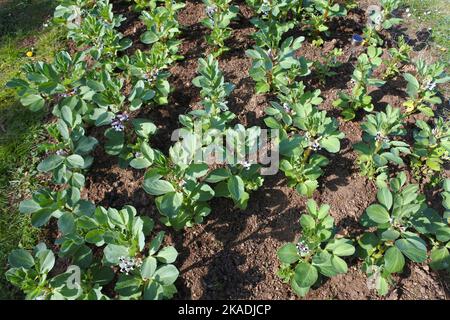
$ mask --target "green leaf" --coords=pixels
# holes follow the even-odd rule
[[[31,222],[34,227],[40,227],[47,223],[52,216],[55,210],[46,208],[33,213],[33,214],[31,218]]]
[[[425,244],[421,241],[417,239],[413,238],[408,238],[406,239],[402,239],[396,240],[395,244],[398,249],[406,256],[411,260],[415,262],[421,263],[427,259],[427,250]]]
[[[318,277],[318,273],[316,268],[310,264],[305,262],[301,262],[303,263],[299,263],[295,269],[294,279],[298,286],[301,287],[309,287],[311,286],[317,281]]]
[[[384,256],[384,260],[385,270],[391,273],[401,272],[403,269],[405,262],[405,261],[404,257],[402,253],[398,248],[394,246],[395,247],[390,247],[386,252]]]
[[[144,169],[150,167],[152,163],[148,160],[145,158],[134,158],[134,159],[130,161],[130,166],[135,169]]]
[[[47,249],[43,250],[41,250],[37,252],[36,257],[38,261],[39,269],[39,271],[41,274],[50,272],[52,269],[55,263],[55,257],[52,251]]]
[[[165,263],[173,263],[176,259],[178,255],[178,253],[176,249],[172,246],[168,246],[160,250],[156,256],[156,257],[160,262]]]
[[[115,286],[114,290],[122,296],[127,297],[131,296],[139,292],[141,285],[142,280],[138,277],[131,275],[127,275],[124,274],[120,275],[118,280]]]
[[[86,84],[88,87],[96,92],[100,92],[106,90],[105,86],[101,83],[101,82],[90,79],[89,78],[86,82]]]
[[[82,245],[75,253],[73,259],[73,263],[81,268],[85,269],[89,268],[92,262],[93,257],[92,250],[86,245]]]
[[[306,206],[307,206],[307,210],[309,214],[315,217],[318,217],[317,207],[317,203],[312,199],[308,199]]]
[[[119,262],[119,258],[122,257],[127,257],[129,256],[129,252],[127,247],[121,245],[109,244],[104,248],[104,258],[109,264],[113,265],[117,265]]]
[[[173,218],[177,216],[180,210],[183,203],[183,194],[179,192],[170,192],[157,199],[157,203],[156,201],[157,207],[161,213],[170,218]]]
[[[432,250],[430,256],[431,259],[430,266],[433,270],[440,270],[449,269],[450,267],[450,255],[448,250],[445,246],[441,248],[437,248]]]
[[[366,251],[370,253],[373,249],[375,249],[379,242],[379,240],[375,233],[364,233],[363,235],[358,241],[359,246]]]
[[[160,39],[159,38],[153,31],[146,31],[141,37],[141,41],[145,44],[151,44],[156,42]]]
[[[382,206],[378,204],[376,204],[369,206],[366,210],[366,212],[369,218],[373,221],[378,224],[384,224],[390,221],[390,216],[387,210]]]
[[[178,270],[175,266],[171,265],[165,265],[160,268],[156,271],[154,275],[154,279],[164,285],[170,285],[174,283],[177,278],[179,274]]]
[[[377,193],[377,198],[380,203],[388,210],[390,210],[392,206],[393,200],[392,194],[388,188],[381,188]]]
[[[97,284],[101,285],[105,285],[111,282],[114,277],[114,273],[112,269],[110,267],[104,266],[102,267],[94,267],[92,270],[93,281]]]
[[[65,235],[69,234],[75,231],[75,220],[72,214],[72,213],[65,212],[58,220],[58,227],[61,232]]]
[[[348,271],[348,267],[346,263],[343,259],[336,255],[333,255],[331,259],[331,262],[334,268],[338,274],[342,274],[347,272]]]
[[[320,273],[328,277],[332,277],[336,275],[338,273],[337,272],[331,261],[332,255],[333,254],[327,253],[329,252],[325,250],[318,253],[313,256],[312,261],[313,266],[317,267]]]
[[[143,187],[146,192],[152,195],[162,195],[170,192],[174,192],[175,190],[173,186],[170,182],[163,180],[150,178],[144,180],[144,183]]]
[[[32,94],[28,94],[23,96],[20,100],[21,104],[25,106],[29,107],[30,110],[34,112],[38,111],[44,108],[45,104],[45,100],[39,95]]]
[[[157,266],[157,260],[153,257],[147,257],[143,262],[141,268],[141,277],[144,279],[151,279],[153,276],[156,270]]]
[[[144,289],[144,293],[143,298],[146,300],[160,300],[163,298],[164,294],[164,289],[162,285],[157,282],[153,281],[152,281],[148,283],[147,283]]]
[[[283,246],[278,250],[277,254],[280,261],[284,263],[291,264],[299,260],[300,256],[299,257],[298,251],[296,245],[292,243],[288,243]]]
[[[404,79],[408,82],[407,87],[407,92],[410,97],[416,97],[418,90],[420,87],[420,85],[418,81],[413,75],[409,73],[405,73],[404,75]]]
[[[71,155],[66,158],[66,161],[69,167],[74,168],[83,168],[84,166],[84,158],[79,155],[73,154],[75,155]]]
[[[401,233],[396,230],[392,229],[387,229],[381,233],[381,239],[384,241],[393,241],[397,240]]]
[[[164,238],[164,232],[162,231],[160,231],[151,242],[149,246],[149,255],[152,255],[156,253],[159,249],[161,245]]]
[[[8,257],[8,261],[9,265],[13,268],[22,268],[29,269],[33,267],[35,263],[33,258],[31,254],[27,251],[23,249],[15,249],[10,253]]]
[[[321,140],[320,143],[321,147],[322,147],[326,150],[331,153],[335,153],[339,152],[340,148],[340,142],[338,138],[332,136],[328,136]]]
[[[149,120],[145,119],[141,119],[139,118],[137,119],[133,119],[132,122],[136,132],[140,137],[147,138],[151,135],[153,135],[156,131],[156,127],[154,123]]]
[[[333,239],[326,245],[325,249],[333,252],[334,255],[339,256],[349,256],[354,254],[355,250],[354,246],[352,245],[351,240],[345,239]]]
[[[221,181],[225,180],[230,177],[230,174],[228,170],[224,168],[220,168],[213,170],[207,177],[204,182],[211,183],[217,183]]]
[[[300,223],[302,227],[303,228],[308,230],[312,230],[315,228],[316,224],[312,216],[306,214],[302,214],[300,218]]]
[[[51,155],[45,159],[40,163],[39,164],[37,168],[39,172],[47,172],[52,170],[56,168],[62,164],[65,159],[64,157],[57,155]]]
[[[20,201],[19,208],[19,212],[25,214],[30,214],[35,212],[41,209],[41,207],[38,203],[31,199],[28,199],[21,202]]]
[[[310,287],[303,287],[303,288],[298,286],[298,285],[294,279],[292,279],[291,282],[291,286],[295,293],[300,296],[303,297],[307,296],[306,295],[309,291]]]
[[[93,229],[95,230],[90,230],[85,236],[85,240],[86,242],[94,244],[102,242],[104,239],[104,232],[100,229]]]
[[[124,146],[124,132],[120,131],[117,131],[111,128],[106,130],[104,135],[107,139],[107,140],[104,146],[106,153],[110,155],[119,155],[122,150]]]
[[[228,189],[233,200],[238,201],[242,198],[245,192],[244,185],[244,183],[241,177],[237,176],[231,176],[228,181],[227,184]]]
[[[380,275],[377,280],[377,291],[379,295],[383,296],[387,294],[389,290],[389,283],[387,279],[382,275]]]

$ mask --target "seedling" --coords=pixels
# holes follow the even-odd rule
[[[384,112],[378,112],[374,115],[368,115],[366,121],[360,126],[363,130],[363,140],[353,146],[358,154],[357,163],[361,169],[361,174],[371,179],[376,178],[378,184],[384,184],[389,172],[388,164],[393,163],[399,165],[404,165],[403,159],[401,158],[401,154],[410,154],[409,145],[405,142],[395,139],[405,135],[406,131],[403,125],[404,116],[398,108],[392,108],[389,104]]]
[[[439,62],[429,65],[426,64],[424,60],[420,59],[416,63],[416,68],[417,72],[415,76],[410,73],[406,73],[403,75],[404,79],[408,82],[406,91],[409,97],[409,100],[405,102],[406,112],[409,115],[419,111],[430,117],[434,115],[432,108],[433,105],[440,104],[442,101],[437,94],[437,85],[450,81],[450,77],[445,74],[444,70],[445,66]]]
[[[398,39],[398,48],[394,47],[388,50],[389,54],[389,58],[382,62],[386,65],[386,69],[383,76],[384,80],[390,79],[400,74],[400,70],[403,65],[409,62],[410,58],[409,55],[412,49],[412,47],[408,45],[405,41],[403,36]]]
[[[427,258],[427,249],[425,241],[420,236],[420,231],[416,229],[414,221],[421,215],[426,206],[424,196],[418,193],[419,187],[412,184],[406,185],[406,173],[402,172],[389,181],[389,186],[380,187],[377,194],[378,203],[372,205],[367,208],[361,220],[361,224],[366,227],[375,228],[375,231],[365,233],[358,239],[360,257],[364,260],[363,269],[369,277],[371,286],[381,295],[388,294],[389,287],[392,282],[392,273],[402,273],[406,261],[405,257],[414,262],[423,263]]]
[[[347,264],[341,257],[350,256],[354,254],[355,250],[352,241],[335,234],[334,220],[329,213],[330,205],[322,205],[318,207],[316,202],[310,198],[307,203],[307,213],[301,215],[300,222],[302,233],[296,243],[289,243],[281,247],[278,251],[278,257],[282,264],[277,274],[286,283],[290,283],[292,289],[300,296],[304,297],[308,292],[310,288],[318,282],[320,275],[327,277],[331,277],[341,274],[346,273],[348,269]]]
[[[342,109],[342,115],[346,121],[354,119],[358,110],[362,109],[370,113],[374,108],[371,97],[368,93],[368,86],[380,86],[384,84],[384,81],[372,78],[373,70],[382,64],[382,59],[380,57],[382,53],[382,49],[374,47],[369,47],[366,53],[361,54],[358,58],[357,64],[352,76],[353,89],[350,95],[344,92],[339,92],[339,99],[333,102],[333,106]]]
[[[313,72],[318,76],[320,84],[325,84],[326,79],[334,76],[338,74],[332,70],[342,65],[342,63],[336,59],[344,54],[342,50],[343,49],[335,48],[333,50],[322,56],[323,58],[323,62],[317,60],[313,62]]]
[[[258,46],[254,46],[253,49],[247,50],[246,54],[253,59],[252,67],[249,72],[251,76],[256,83],[256,93],[262,93],[279,90],[283,86],[290,86],[298,76],[305,76],[310,73],[309,64],[303,57],[295,58],[295,52],[300,48],[305,37],[299,37],[294,40],[292,37],[288,37],[281,45],[279,49],[275,50],[269,49],[266,50]]]
[[[278,99],[283,103],[271,102],[272,107],[266,108],[266,114],[270,115],[264,121],[269,128],[280,130],[280,153],[283,157],[280,163],[280,168],[288,178],[288,185],[295,188],[300,194],[310,197],[319,185],[317,179],[323,174],[322,167],[326,166],[329,161],[325,156],[315,153],[322,149],[334,154],[340,150],[340,141],[345,135],[338,131],[337,121],[327,116],[325,111],[318,111],[315,106],[321,104],[320,89],[313,92],[305,92],[303,83],[298,83],[294,89],[284,88]]]
[[[239,11],[238,7],[231,4],[231,0],[203,0],[206,7],[207,18],[202,20],[202,24],[211,29],[211,33],[206,36],[206,39],[209,45],[213,46],[213,57],[218,57],[230,49],[225,46],[225,41],[231,36],[232,30],[229,26],[232,20],[236,18]]]
[[[443,174],[443,166],[444,162],[449,160],[450,146],[450,125],[449,121],[442,118],[438,118],[433,121],[433,126],[428,125],[427,123],[421,120],[416,120],[416,125],[418,129],[414,131],[414,138],[415,142],[412,150],[411,159],[411,166],[417,178],[420,179],[426,177],[431,178],[431,182],[437,185]]]

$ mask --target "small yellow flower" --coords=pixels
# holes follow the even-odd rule
[[[28,51],[27,53],[26,51],[26,56],[29,57],[33,57],[34,54],[33,51]]]

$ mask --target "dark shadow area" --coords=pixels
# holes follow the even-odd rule
[[[204,226],[196,227],[199,232],[222,246],[218,251],[203,242],[200,236],[193,238],[190,242],[183,241],[181,236],[175,236],[177,247],[181,249],[180,258],[181,264],[192,255],[191,249],[205,258],[197,259],[182,272],[196,272],[195,269],[207,267],[207,274],[202,277],[203,294],[198,299],[245,299],[250,297],[254,294],[249,289],[257,286],[265,277],[260,270],[261,265],[267,262],[264,257],[256,257],[250,253],[259,245],[269,238],[283,242],[293,241],[298,232],[298,219],[304,207],[293,204],[283,191],[277,188],[285,184],[282,172],[274,176],[266,177],[266,182],[262,188],[252,193],[249,201],[248,208],[244,211],[235,210],[231,201],[223,198],[214,199],[212,203],[212,214],[207,218],[209,222]],[[179,298],[188,299],[192,298],[192,292],[184,283],[179,293]]]
[[[352,151],[351,142],[347,138],[341,139],[341,150],[347,149],[347,151],[343,152],[342,151],[336,154],[326,154],[326,155],[330,162],[329,163],[325,170],[325,172],[319,180],[321,188],[327,188],[333,191],[335,191],[340,187],[348,185],[350,181],[350,178],[355,171],[354,161],[350,158],[344,156]],[[325,177],[330,177],[332,173],[336,177],[325,181]]]

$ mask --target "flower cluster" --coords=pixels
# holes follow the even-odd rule
[[[124,127],[124,122],[126,122],[129,118],[127,114],[125,113],[121,114],[119,114],[116,116],[111,124],[112,128],[116,131],[120,132],[124,130],[125,126]]]
[[[274,55],[272,50],[269,48],[267,52],[268,57],[273,61],[274,59],[275,61],[275,55]]]
[[[151,84],[156,80],[159,74],[159,70],[155,69],[145,74],[144,75],[144,79],[147,80],[148,83]]]
[[[300,255],[303,256],[307,255],[310,251],[310,250],[307,244],[303,241],[299,241],[296,246],[297,249]]]
[[[214,15],[217,11],[217,10],[216,6],[208,6],[206,9],[206,13],[208,17],[211,21],[213,24],[214,22]]]
[[[390,141],[389,138],[384,136],[381,132],[377,132],[375,138],[374,136],[375,141],[379,142],[383,142],[388,143]]]
[[[313,150],[313,151],[317,151],[321,150],[321,147],[319,141],[323,138],[320,136],[315,139],[311,139],[311,136],[308,131],[307,133],[306,131],[305,136],[309,141],[309,148]]]
[[[271,7],[270,0],[263,0],[263,2],[260,8],[261,11],[264,16],[267,16],[269,13],[271,9]]]
[[[432,81],[428,81],[426,85],[425,84],[425,89],[431,91],[433,91],[436,87],[436,83]]]
[[[292,110],[291,110],[289,105],[287,103],[283,103],[283,105],[282,105],[285,112],[287,113],[291,113]]]
[[[56,151],[56,155],[63,156],[67,154],[67,152],[65,150],[61,149],[60,149]]]
[[[240,163],[243,167],[246,171],[247,170],[251,167],[251,163],[245,160],[243,161],[240,162]]]
[[[119,261],[120,272],[124,273],[127,275],[136,267],[140,267],[141,263],[142,265],[142,260],[139,258],[135,258],[125,257],[123,256],[119,258],[120,263]]]
[[[125,273],[128,275],[130,271],[134,270],[135,265],[135,261],[134,258],[121,257],[119,258],[120,264],[119,262],[120,272]]]
[[[69,92],[60,94],[61,97],[64,98],[70,97],[76,95],[78,91],[78,90],[79,89],[75,88],[70,91]]]

